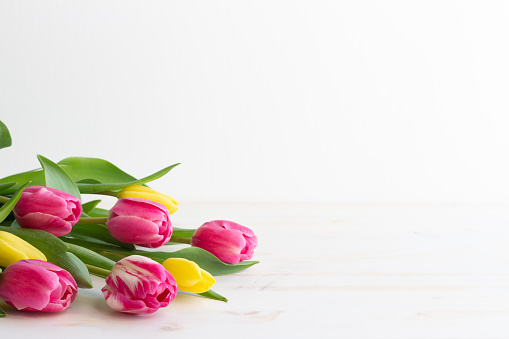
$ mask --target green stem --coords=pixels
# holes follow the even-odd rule
[[[10,200],[9,198],[2,196],[0,196],[0,203],[4,204]]]
[[[100,277],[105,278],[110,274],[110,271],[105,269],[100,268],[92,265],[86,264],[85,264],[88,269],[90,273]]]
[[[106,217],[81,217],[78,222],[77,224],[104,224],[107,222],[108,218]]]
[[[179,237],[173,237],[173,235],[170,239],[170,242],[174,242],[186,244],[190,244],[191,242],[191,238]]]

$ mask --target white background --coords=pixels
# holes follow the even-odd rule
[[[150,186],[185,201],[398,202],[509,203],[509,132],[509,3],[502,1],[235,1],[0,1],[0,119],[10,128],[14,146],[1,150],[0,177],[38,167],[36,153],[57,161],[70,155],[106,158],[138,178],[179,161],[182,165]]]

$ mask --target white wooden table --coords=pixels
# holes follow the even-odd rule
[[[57,338],[282,338],[470,338],[509,338],[509,206],[304,204],[182,204],[182,209],[171,217],[175,226],[191,228],[211,219],[230,219],[252,228],[259,237],[259,246],[253,259],[262,262],[238,274],[218,277],[213,289],[229,298],[227,303],[179,294],[169,307],[147,316],[132,316],[111,311],[105,304],[100,291],[104,281],[94,278],[95,289],[80,291],[77,299],[67,311],[54,314],[38,314],[18,312],[2,303],[9,316],[0,320],[1,336],[16,333],[16,337]]]

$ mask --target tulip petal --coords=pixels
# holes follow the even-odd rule
[[[146,247],[153,248],[161,246],[168,242],[172,232],[172,228],[167,209],[159,203],[139,198],[120,198],[109,213],[108,220],[106,224],[112,236],[122,242],[134,244]]]
[[[123,198],[118,200],[114,210],[115,214],[122,216],[129,215],[135,215],[141,218],[152,220],[167,220],[167,210],[165,206],[159,203],[153,201],[137,198]]]
[[[246,236],[246,234],[244,234],[244,236],[246,240],[246,244],[244,248],[243,248],[241,252],[241,256],[240,260],[242,261],[247,260],[252,258],[254,254],[254,250],[257,246],[258,243],[257,238],[253,233],[253,236]]]
[[[192,289],[188,292],[197,293],[202,293],[208,291],[215,283],[216,282],[212,275],[208,272],[202,269],[201,270],[201,275],[202,279],[201,280],[198,284],[194,285]]]
[[[204,228],[198,228],[192,239],[191,245],[194,246],[199,247],[212,253],[223,261],[234,264],[238,263],[241,257],[240,252],[245,247],[246,241],[239,230],[229,230],[212,227],[206,227]]]
[[[18,310],[29,308],[36,310],[42,310],[50,301],[51,292],[55,289],[59,287],[58,280],[55,273],[34,265],[28,264],[25,259],[7,267],[0,278],[0,298],[11,304]]]
[[[11,264],[20,260],[27,259],[28,259],[28,256],[24,253],[2,239],[0,239],[0,266],[6,267]]]
[[[79,219],[82,212],[81,201],[75,197],[65,192],[51,188],[39,186],[32,186],[25,189],[20,199],[13,210],[14,214],[19,225],[24,228],[32,228],[44,230],[56,236],[61,236],[70,232],[71,228]]]
[[[28,227],[34,229],[39,229],[50,233],[58,237],[68,234],[72,229],[72,225],[68,222],[57,216],[52,215],[39,212],[31,213],[22,216],[16,216],[16,220],[21,227]]]
[[[254,250],[257,245],[257,237],[251,229],[233,222],[225,220],[216,220],[205,223],[199,227],[194,234],[191,240],[191,245],[207,250],[216,256],[222,261],[234,264],[244,260],[249,259],[253,256]]]
[[[200,268],[195,262],[182,258],[170,258],[163,261],[163,266],[171,273],[175,280],[178,286],[191,286],[197,284],[201,279],[201,275]],[[182,290],[182,288],[179,289]]]
[[[118,193],[118,198],[140,198],[149,200],[157,202],[165,206],[168,210],[170,214],[175,213],[178,209],[178,201],[170,196],[164,194],[145,186],[141,185],[132,185],[126,187]]]
[[[37,186],[31,186],[24,190],[22,197],[18,202],[15,209],[18,215],[22,216],[35,210],[41,210],[47,213],[61,217],[67,217],[67,206],[66,201],[46,188]]]
[[[8,267],[4,273],[7,276],[0,278],[0,294],[4,295],[5,301],[20,310],[27,311],[39,311],[52,312],[67,309],[75,299],[77,294],[77,286],[76,282],[69,272],[51,263],[40,260],[23,260]],[[15,286],[12,290],[5,288],[6,285]]]
[[[44,254],[38,249],[31,244],[17,236],[8,232],[4,231],[0,231],[0,266],[6,267],[11,264],[17,261],[25,259],[37,259],[46,261],[47,260]]]
[[[194,293],[202,293],[207,291],[215,284],[215,280],[210,273],[202,269],[193,261],[182,258],[168,258],[163,262],[163,266],[172,274],[178,286],[180,291]]]
[[[148,220],[133,216],[118,216],[109,220],[106,224],[112,236],[122,242],[134,244],[150,244],[162,242],[165,238],[165,236],[159,234],[159,226]]]
[[[109,307],[117,311],[128,313],[142,313],[147,314],[155,312],[158,309],[156,308],[149,309],[143,300],[131,299],[124,295],[124,294],[112,291],[107,287],[102,289],[105,299],[105,300]]]

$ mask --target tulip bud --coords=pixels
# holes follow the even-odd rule
[[[162,307],[166,307],[174,298],[177,293],[178,288],[173,277],[162,265],[151,259],[143,256],[136,255],[132,255],[118,261],[114,266],[106,280],[106,284],[102,289],[107,304],[114,310],[127,313],[135,313],[146,314],[155,312]]]
[[[195,262],[182,258],[168,258],[163,262],[163,266],[172,274],[177,284],[180,292],[201,293],[208,291],[214,284],[215,280],[210,273],[200,268]]]
[[[117,196],[119,198],[140,198],[154,201],[164,205],[168,210],[170,214],[171,214],[177,211],[177,206],[179,203],[177,200],[170,196],[159,192],[155,190],[145,186],[141,185],[132,185],[126,187],[119,192]]]
[[[238,224],[231,221],[219,220],[216,220],[205,223],[196,230],[191,240],[191,245],[208,251],[213,254],[221,260],[228,263],[236,264],[240,261],[251,259],[258,242],[256,236],[252,230],[247,227]]]
[[[110,210],[107,223],[106,224],[112,236],[122,242],[152,248],[160,247],[169,241],[173,230],[169,217],[169,213],[165,206],[159,203],[149,200],[137,198],[120,198],[117,202]]]
[[[6,267],[20,260],[26,259],[30,259],[47,260],[43,253],[36,248],[32,245],[24,240],[8,232],[0,231],[0,266]]]
[[[13,210],[17,223],[23,228],[31,228],[46,231],[56,236],[62,236],[68,234],[71,230],[73,225],[77,223],[81,215],[82,211],[81,200],[65,192],[53,188],[38,186],[32,186],[25,189]]]
[[[75,280],[68,272],[55,265],[45,261],[39,260],[29,259],[19,261],[8,266],[0,276],[0,298],[10,305],[21,311],[37,311],[50,312],[59,311],[67,309],[77,296],[77,285]]]

